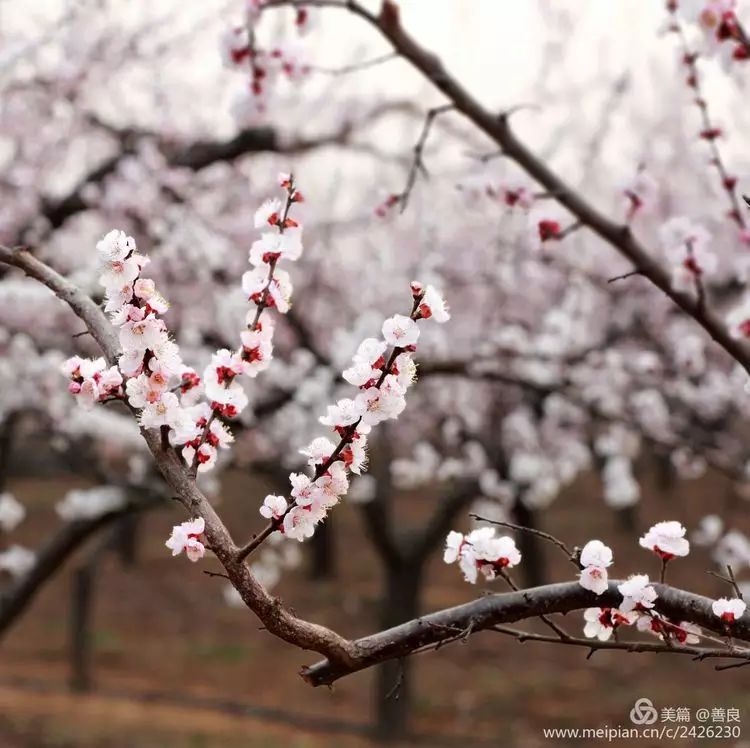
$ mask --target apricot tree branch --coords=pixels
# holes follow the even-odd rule
[[[230,580],[246,604],[258,617],[269,632],[284,640],[301,648],[317,651],[340,665],[350,662],[349,642],[331,630],[319,625],[297,618],[262,586],[242,561],[237,559],[238,550],[229,532],[206,497],[199,489],[175,450],[163,449],[159,432],[142,428],[141,433],[151,452],[157,467],[173,493],[191,515],[204,518],[207,543],[225,569]],[[119,354],[119,341],[107,317],[94,301],[69,281],[23,248],[16,249],[0,246],[0,262],[19,268],[48,287],[60,298],[68,304],[84,323],[110,363],[115,363]]]
[[[438,56],[421,45],[401,24],[397,8],[391,0],[384,0],[381,13],[377,17],[355,0],[286,0],[268,0],[264,8],[303,4],[307,7],[330,7],[348,11],[365,20],[383,36],[398,54],[411,64],[438,88],[455,110],[461,113],[481,131],[499,146],[504,156],[514,161],[551,194],[575,217],[582,227],[588,228],[631,262],[636,270],[666,295],[684,312],[691,317],[737,362],[750,374],[750,352],[743,343],[732,338],[722,320],[688,293],[675,290],[665,269],[653,259],[652,253],[633,235],[629,226],[617,223],[596,208],[537,156],[514,134],[506,114],[498,115],[485,107],[447,70]]]
[[[578,582],[557,583],[529,589],[485,596],[471,602],[424,616],[384,631],[351,642],[351,651],[354,668],[340,666],[325,660],[303,669],[301,675],[311,686],[329,685],[342,677],[392,659],[398,659],[457,639],[457,632],[469,632],[469,636],[504,624],[555,613],[568,613],[590,607],[617,607],[623,599],[616,586],[622,581],[610,581],[607,591],[598,596],[580,586]],[[657,612],[674,620],[689,621],[720,635],[724,633],[722,622],[712,612],[710,599],[665,585],[654,584],[658,597],[654,606]],[[733,627],[734,638],[750,641],[750,614],[746,613]],[[735,656],[748,658],[748,651],[744,648],[735,652]],[[555,638],[561,644],[567,640]]]
[[[703,660],[711,658],[738,658],[743,660],[742,664],[750,660],[750,650],[733,650],[725,648],[713,648],[690,646],[671,646],[654,642],[630,641],[601,641],[584,638],[567,636],[566,640],[553,636],[523,631],[509,627],[498,625],[489,630],[515,638],[521,643],[528,641],[551,643],[588,648],[587,660],[596,650],[619,650],[631,653],[664,653],[690,655],[696,660]]]

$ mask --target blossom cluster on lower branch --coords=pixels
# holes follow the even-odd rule
[[[654,610],[658,595],[647,574],[635,574],[616,586],[623,599],[618,607],[591,607],[584,611],[584,636],[606,642],[619,627],[635,625],[639,631],[647,631],[671,645],[697,644],[702,633],[701,628],[689,622],[670,620]],[[510,536],[497,537],[494,527],[480,527],[466,535],[452,530],[446,538],[444,560],[448,564],[458,563],[467,582],[476,583],[480,572],[490,581],[501,575],[511,584],[506,572],[521,562],[521,555]],[[588,542],[570,558],[579,568],[579,585],[599,596],[607,591],[609,584],[607,569],[613,564],[613,551],[601,541],[595,539]],[[690,549],[689,541],[685,538],[686,530],[677,520],[656,523],[639,540],[640,546],[653,552],[662,562],[662,582],[667,563],[676,558],[687,556]],[[730,636],[732,624],[743,615],[747,606],[740,597],[734,599],[722,598],[713,602],[712,611],[723,623],[726,631]]]

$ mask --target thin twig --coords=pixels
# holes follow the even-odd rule
[[[407,206],[412,191],[415,185],[418,173],[422,173],[426,177],[427,171],[424,161],[424,151],[431,128],[435,120],[438,116],[455,108],[454,104],[446,104],[429,110],[426,115],[421,133],[413,149],[413,160],[407,178],[406,184],[402,192],[395,196],[395,201],[401,205],[400,212],[403,213]]]
[[[391,52],[362,62],[356,63],[334,68],[329,68],[321,66],[311,66],[309,69],[314,72],[336,76],[343,75],[371,68],[398,58],[399,54]]]
[[[726,567],[727,568],[728,576],[726,577],[716,572],[711,571],[707,571],[708,574],[717,578],[733,587],[736,597],[742,600],[744,599],[742,591],[737,582],[731,565],[727,564]]]
[[[557,546],[565,555],[567,559],[575,565],[576,569],[580,570],[580,565],[577,558],[577,554],[572,550],[562,541],[549,533],[533,528],[528,527],[505,521],[494,520],[483,517],[474,513],[468,515],[475,520],[535,535]]]
[[[710,658],[734,658],[743,659],[742,663],[734,663],[734,667],[750,664],[750,650],[710,649],[691,646],[670,646],[649,642],[596,641],[595,640],[569,636],[563,640],[557,637],[524,631],[501,625],[494,625],[487,630],[514,637],[521,643],[528,641],[557,644],[561,644],[589,648],[588,660],[596,650],[618,650],[633,653],[667,653],[689,655],[695,658],[705,659]],[[728,666],[719,666],[722,670]]]
[[[626,273],[612,277],[607,280],[608,284],[621,280],[627,279],[636,275],[640,275],[643,273],[637,269]]]

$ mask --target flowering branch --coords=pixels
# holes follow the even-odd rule
[[[392,45],[393,49],[409,62],[439,89],[455,109],[466,117],[500,147],[502,154],[520,166],[577,219],[581,226],[589,229],[633,263],[635,270],[645,277],[699,324],[732,357],[750,374],[750,352],[741,342],[731,335],[724,322],[689,293],[674,289],[669,275],[659,263],[653,259],[653,255],[633,234],[629,226],[617,223],[601,212],[571,187],[540,158],[533,153],[520,141],[511,128],[507,114],[498,115],[483,106],[445,67],[439,57],[422,46],[401,24],[396,4],[386,0],[379,15],[373,14],[356,0],[268,0],[263,8],[286,6],[330,7],[348,11],[368,22]]]
[[[289,217],[291,206],[304,200],[296,188],[292,174],[281,174],[280,185],[286,193],[283,209],[277,199],[267,200],[255,214],[256,228],[271,227],[277,232],[264,233],[261,239],[254,243],[249,258],[254,269],[244,274],[242,281],[243,288],[255,306],[255,312],[248,316],[247,331],[242,333],[242,347],[232,355],[225,350],[218,351],[204,376],[211,400],[211,414],[202,418],[205,422],[199,437],[189,442],[189,447],[193,452],[190,471],[194,476],[201,465],[205,467],[213,464],[214,451],[207,452],[204,446],[207,439],[215,437],[211,447],[227,439],[225,430],[220,427],[218,432],[212,427],[218,415],[233,417],[247,404],[247,398],[234,380],[238,374],[256,375],[270,364],[272,355],[273,326],[261,324],[261,316],[266,309],[275,307],[283,314],[290,309],[291,284],[288,274],[277,267],[280,259],[297,260],[302,251],[300,224]]]
[[[237,560],[240,551],[211,505],[197,487],[175,451],[162,449],[160,436],[153,429],[143,428],[142,432],[157,465],[170,488],[192,515],[201,518],[206,540],[245,603],[260,619],[269,632],[299,647],[320,652],[325,660],[303,670],[302,675],[311,685],[329,684],[343,676],[391,659],[396,659],[455,640],[457,629],[465,639],[477,631],[531,617],[568,612],[594,606],[624,607],[626,593],[635,595],[658,614],[672,620],[687,621],[724,636],[731,628],[732,643],[735,639],[750,640],[750,619],[740,599],[715,601],[664,585],[656,584],[651,587],[636,584],[637,578],[620,583],[610,580],[598,595],[577,581],[488,596],[467,604],[435,613],[363,639],[350,641],[331,630],[296,617],[261,586],[244,563]],[[26,252],[0,248],[0,261],[15,265],[42,282],[67,301],[83,321],[110,361],[116,360],[119,353],[116,337],[103,313],[92,300],[50,268]],[[657,550],[664,547],[677,554],[683,553],[680,542],[656,526],[640,542]],[[730,643],[726,655],[745,661],[748,651]],[[608,561],[602,549],[595,549],[587,555],[606,565]],[[503,539],[486,538],[489,550],[496,550],[496,540],[505,550]],[[591,569],[584,558],[585,547],[581,555],[581,564]],[[672,636],[662,627],[662,636]],[[651,602],[645,594],[652,591]]]
[[[583,588],[576,582],[558,583],[519,591],[485,596],[471,602],[424,616],[387,630],[352,641],[356,665],[354,669],[338,667],[329,661],[322,661],[302,670],[301,675],[311,686],[329,685],[342,677],[386,661],[428,650],[500,625],[538,616],[559,613],[563,614],[598,606],[617,606],[623,599],[618,587],[622,582],[610,581],[606,590],[600,597]],[[722,634],[720,622],[712,612],[710,599],[668,586],[655,584],[658,597],[655,607],[657,612],[671,619],[688,620],[717,633]],[[733,632],[737,638],[750,641],[750,615],[746,614],[734,624]],[[723,657],[750,660],[750,649],[721,649]],[[666,651],[666,647],[657,649],[635,643],[639,648],[631,651]],[[717,656],[712,650],[699,650],[699,659]],[[543,640],[558,643],[568,643],[569,639],[550,636]],[[598,646],[598,642],[584,640],[589,648]]]
[[[210,503],[196,485],[187,468],[175,451],[163,449],[159,433],[153,429],[142,428],[141,432],[151,452],[157,467],[174,494],[192,516],[198,516],[204,520],[204,533],[207,543],[223,566],[232,583],[250,609],[254,611],[269,632],[297,646],[319,652],[337,662],[349,661],[348,642],[330,629],[299,619],[281,605],[257,580],[243,563],[236,562],[237,549],[228,531]],[[15,250],[0,246],[0,262],[20,268],[28,275],[40,281],[66,302],[86,325],[93,338],[99,345],[109,363],[116,362],[120,353],[118,338],[104,313],[93,300],[47,265],[35,258],[26,249]]]
[[[434,288],[414,282],[412,286],[413,303],[409,318],[397,314],[383,323],[384,342],[371,338],[364,340],[355,356],[352,367],[343,372],[344,379],[361,390],[356,399],[343,399],[333,406],[329,406],[327,415],[320,419],[321,423],[332,427],[340,437],[337,445],[324,438],[315,439],[302,453],[309,457],[309,465],[315,469],[312,478],[294,472],[290,476],[293,500],[289,503],[282,496],[267,496],[260,513],[271,520],[265,529],[240,548],[238,560],[243,561],[274,532],[280,529],[288,536],[301,541],[313,534],[316,524],[325,519],[327,512],[348,490],[347,470],[359,475],[366,461],[366,439],[373,425],[398,416],[405,406],[405,395],[415,376],[415,366],[409,354],[416,349],[419,332],[416,321],[433,317],[439,322],[445,322],[449,317],[444,301]],[[385,359],[386,345],[393,346]]]
[[[527,527],[509,522],[489,519],[470,512],[469,516],[478,522],[507,528],[522,532],[526,532],[537,536],[554,545],[560,549],[566,557],[577,569],[581,568],[579,561],[579,553],[569,548],[565,543],[549,533],[533,528]]]
[[[711,658],[736,658],[746,662],[750,659],[750,651],[730,651],[725,648],[711,648],[688,646],[677,647],[669,645],[650,642],[642,642],[596,641],[589,639],[569,636],[563,638],[523,631],[500,625],[489,627],[489,630],[516,638],[521,643],[528,641],[570,645],[589,649],[587,660],[598,650],[618,650],[633,653],[665,653],[687,655],[692,656],[694,660],[703,660]]]
[[[715,167],[719,175],[722,187],[726,194],[730,204],[729,218],[743,230],[747,226],[740,207],[737,191],[737,177],[730,174],[724,162],[717,140],[722,134],[722,130],[711,119],[707,101],[703,93],[700,78],[700,73],[697,66],[698,53],[690,49],[684,30],[677,16],[677,6],[667,8],[671,14],[671,29],[678,36],[682,52],[682,61],[688,71],[685,84],[695,92],[694,102],[698,109],[701,117],[702,126],[700,137],[707,142],[711,153],[710,164]]]

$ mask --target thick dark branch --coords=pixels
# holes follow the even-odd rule
[[[617,607],[623,600],[617,589],[618,581],[611,581],[608,589],[601,597],[584,589],[576,582],[559,583],[509,593],[486,596],[472,602],[427,615],[398,626],[352,642],[354,668],[336,666],[324,660],[302,670],[301,676],[312,685],[328,685],[342,677],[386,661],[411,655],[425,648],[457,639],[457,632],[475,633],[495,626],[553,613],[566,613],[591,607]],[[656,611],[676,621],[689,621],[721,635],[724,631],[721,620],[712,613],[710,599],[664,585],[654,584],[659,596],[656,602]],[[732,635],[738,639],[750,640],[750,614],[747,613],[732,626]]]
[[[276,151],[278,147],[278,138],[277,133],[273,128],[267,127],[249,129],[240,131],[236,136],[226,141],[196,141],[184,147],[163,145],[163,149],[169,165],[177,167],[183,167],[198,171],[219,161],[232,161],[247,153],[267,151]]]

